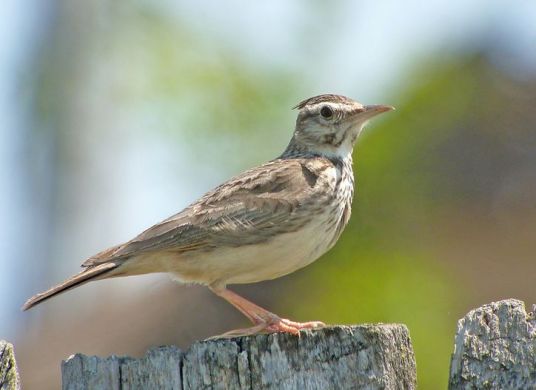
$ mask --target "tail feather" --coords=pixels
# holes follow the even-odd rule
[[[44,292],[37,294],[26,301],[26,303],[22,306],[22,310],[25,311],[42,302],[52,297],[68,290],[86,283],[97,278],[99,276],[110,271],[119,265],[110,261],[109,263],[105,263],[92,267],[86,269],[66,280],[60,284],[55,286]]]

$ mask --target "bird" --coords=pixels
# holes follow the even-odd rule
[[[83,270],[59,284],[28,299],[21,309],[26,310],[52,297],[88,282],[111,278],[152,273],[168,273],[181,283],[205,285],[214,293],[232,305],[251,321],[252,327],[225,332],[224,337],[281,332],[297,334],[304,329],[311,329],[325,326],[321,321],[296,322],[279,316],[257,305],[227,288],[228,284],[245,284],[274,279],[289,274],[310,264],[334,246],[349,221],[354,191],[354,181],[352,155],[357,138],[371,118],[395,108],[388,105],[364,105],[343,95],[323,94],[303,100],[294,107],[298,111],[295,128],[288,146],[279,157],[239,174],[210,191],[178,213],[149,228],[129,241],[105,250],[89,258],[81,265]]]

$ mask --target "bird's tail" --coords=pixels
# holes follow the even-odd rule
[[[86,269],[57,285],[41,293],[37,294],[26,301],[22,308],[23,311],[27,310],[40,303],[50,298],[68,290],[86,283],[90,281],[95,280],[104,274],[109,272],[118,266],[118,264],[111,262],[107,262]]]

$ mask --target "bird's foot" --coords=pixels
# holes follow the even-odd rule
[[[257,334],[284,333],[290,333],[299,336],[300,330],[320,328],[325,326],[324,322],[316,321],[304,322],[302,323],[284,319],[277,317],[278,318],[273,318],[268,322],[261,322],[251,327],[233,330],[220,335],[212,337],[206,340],[225,338],[230,338],[254,335]]]
[[[315,321],[301,323],[281,318],[275,314],[249,301],[235,293],[223,287],[213,287],[210,289],[219,296],[223,298],[233,305],[249,319],[254,325],[253,327],[234,330],[212,338],[227,338],[252,335],[262,333],[275,333],[279,332],[286,333],[290,333],[299,336],[300,330],[317,328],[325,326],[323,322]]]
[[[261,330],[266,333],[274,333],[278,332],[285,333],[290,333],[295,335],[299,335],[300,330],[319,328],[325,326],[325,324],[319,321],[304,322],[302,323],[280,318],[276,318],[269,322],[264,323],[264,328]]]

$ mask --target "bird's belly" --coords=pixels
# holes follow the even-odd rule
[[[281,234],[266,242],[238,247],[225,247],[206,253],[193,254],[176,261],[176,267],[169,271],[176,275],[180,280],[207,284],[220,283],[226,284],[241,283],[249,283],[272,279],[288,274],[309,264],[317,259],[330,248],[334,232],[328,230],[323,218],[320,218],[297,231]]]

